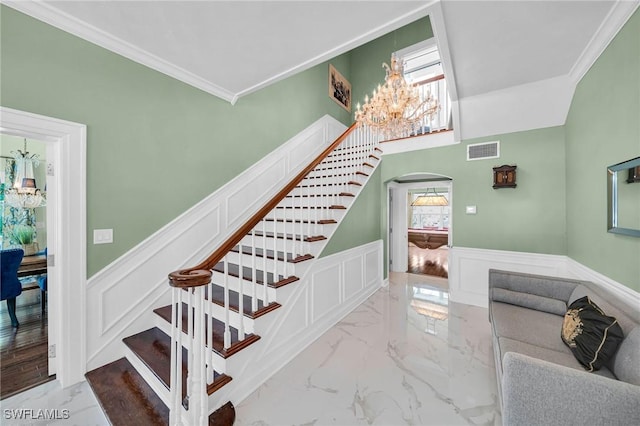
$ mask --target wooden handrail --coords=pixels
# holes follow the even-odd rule
[[[421,86],[432,82],[441,80],[445,78],[444,74],[440,74],[440,75],[435,76],[425,80],[416,83],[417,86]]]
[[[271,211],[319,164],[338,146],[342,143],[347,136],[356,128],[357,123],[354,123],[341,135],[280,191],[217,249],[205,260],[195,267],[178,270],[169,274],[169,281],[171,286],[183,288],[195,287],[205,285],[209,282],[212,274],[211,269],[230,251]]]

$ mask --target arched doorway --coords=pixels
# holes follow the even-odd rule
[[[452,217],[450,213],[453,201],[453,183],[451,177],[426,172],[424,173],[415,173],[394,178],[387,183],[389,201],[387,230],[389,271],[426,274],[442,278],[448,278],[448,250],[451,245],[453,228]]]

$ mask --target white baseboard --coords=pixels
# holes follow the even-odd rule
[[[449,252],[449,273],[450,301],[483,307],[488,307],[488,269],[495,269],[584,280],[592,282],[607,291],[625,300],[637,300],[640,307],[640,294],[629,288],[597,272],[564,255],[553,255],[534,253],[458,247],[452,247]]]

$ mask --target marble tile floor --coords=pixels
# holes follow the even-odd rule
[[[0,401],[0,423],[4,426],[42,426],[46,425],[59,426],[97,426],[110,425],[102,411],[88,383],[85,381],[62,390],[59,380],[54,380]]]
[[[264,426],[291,425],[501,425],[487,309],[449,302],[447,280],[421,275],[390,273],[390,286],[380,290],[325,334],[236,407],[238,425]]]
[[[391,273],[389,286],[381,289],[304,351],[236,407],[237,416],[236,425],[245,426],[316,425],[501,425],[501,419],[499,411],[489,325],[486,309],[449,302],[447,280],[423,275]],[[71,425],[88,426],[109,424],[86,381],[63,390],[58,381],[53,381],[0,401],[0,424],[5,425]],[[40,409],[56,409],[57,420],[11,418],[14,409],[27,409],[35,417]]]

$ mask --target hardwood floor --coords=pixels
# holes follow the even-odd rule
[[[423,274],[448,278],[448,248],[444,246],[434,249],[421,248],[412,243],[409,243],[408,254],[409,252],[408,265],[408,272],[410,273]]]
[[[22,391],[54,379],[56,375],[48,376],[48,355],[47,351],[48,343],[47,310],[42,315],[39,290],[24,291],[20,297],[16,312],[20,325],[17,329],[11,327],[10,320],[6,308],[6,302],[2,301],[2,309],[0,309],[0,399],[4,399]]]

